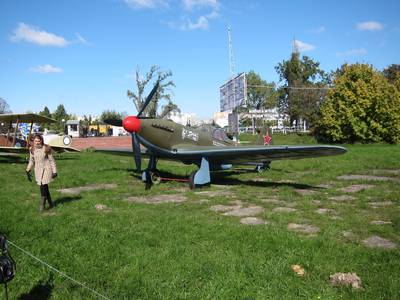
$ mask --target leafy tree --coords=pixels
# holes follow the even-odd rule
[[[251,71],[246,74],[247,86],[247,98],[248,96],[247,110],[254,109],[260,109],[262,108],[267,109],[271,108],[276,107],[277,101],[277,95],[274,83],[269,83],[261,78],[259,74],[258,74],[253,71]]]
[[[117,112],[114,110],[107,110],[103,111],[100,117],[101,122],[102,121],[109,120],[119,120],[123,119],[123,115],[122,114]]]
[[[10,113],[11,111],[9,110],[9,106],[6,100],[0,97],[0,114]]]
[[[67,113],[65,108],[63,104],[61,104],[57,106],[56,110],[52,113],[52,117],[57,121],[56,123],[51,125],[51,128],[60,131],[64,131],[64,127],[65,123],[63,123],[69,119],[69,115]]]
[[[278,73],[280,78],[280,82],[284,82],[284,84],[278,91],[278,104],[281,112],[287,114],[290,119],[290,124],[294,123],[299,124],[300,119],[306,120],[312,127],[316,122],[320,105],[326,93],[324,88],[328,82],[328,76],[319,66],[319,62],[315,62],[310,58],[304,55],[300,60],[300,54],[297,52],[293,52],[290,60],[278,64],[275,68]]]
[[[319,138],[326,141],[333,142],[362,142],[366,143],[377,142],[400,143],[400,90],[396,85],[390,84],[382,74],[374,69],[371,65],[363,64],[359,64],[349,65],[345,64],[336,73],[336,78],[334,78],[334,88],[329,91],[325,101],[321,107],[321,117],[317,131]]]
[[[45,106],[42,112],[41,110],[39,113],[39,115],[50,118],[52,117],[50,112],[47,106]]]
[[[383,70],[383,73],[390,83],[394,84],[396,81],[396,80],[400,79],[400,64],[393,64]]]
[[[158,66],[152,66],[147,74],[143,80],[140,76],[139,68],[136,69],[136,87],[137,91],[136,93],[129,90],[127,91],[127,95],[133,102],[138,112],[140,111],[143,106],[145,100],[147,96],[144,91],[147,84],[155,78],[159,81],[159,86],[152,100],[145,110],[143,114],[145,116],[152,117],[156,117],[160,99],[168,101],[167,110],[171,109],[178,110],[177,105],[172,102],[171,99],[170,88],[175,86],[174,82],[168,78],[172,76],[172,71],[162,72]]]

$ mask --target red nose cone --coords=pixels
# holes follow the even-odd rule
[[[129,116],[125,118],[122,123],[124,129],[129,132],[131,133],[134,132],[138,132],[140,129],[141,122],[137,117],[133,116]]]

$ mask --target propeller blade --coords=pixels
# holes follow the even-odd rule
[[[139,118],[148,105],[152,99],[159,86],[159,81],[157,81],[155,85],[146,99],[142,107],[138,113],[137,116]]]
[[[137,141],[136,133],[131,133],[132,139],[132,148],[134,155],[134,159],[137,170],[138,171],[140,172],[141,170],[141,153],[140,144],[138,140]]]
[[[114,126],[122,127],[122,119],[107,119],[103,120],[104,123]]]

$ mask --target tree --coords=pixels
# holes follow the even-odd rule
[[[129,90],[127,91],[127,95],[133,102],[138,112],[140,111],[143,106],[147,96],[144,92],[146,85],[151,81],[152,81],[156,75],[159,82],[159,86],[153,98],[153,99],[144,111],[143,116],[152,117],[157,117],[157,112],[160,100],[168,100],[167,110],[171,109],[175,110],[179,110],[176,104],[171,101],[171,95],[169,92],[171,87],[176,87],[173,81],[168,78],[172,76],[172,71],[162,72],[158,66],[152,66],[150,70],[147,73],[144,79],[141,78],[139,68],[136,69],[136,87],[137,91],[136,93]],[[170,110],[168,113],[172,111]]]
[[[39,113],[39,115],[46,117],[51,118],[51,114],[47,106],[45,106],[42,112],[41,110]]]
[[[267,109],[271,108],[276,107],[277,101],[277,94],[275,88],[275,83],[269,83],[261,78],[259,74],[258,74],[253,71],[251,71],[246,74],[247,86],[247,98],[248,96],[247,110],[254,109],[260,109],[262,108]]]
[[[395,84],[390,84],[384,76],[370,65],[364,64],[359,64],[349,65],[345,64],[335,73],[337,78],[334,78],[334,88],[329,91],[325,100],[321,107],[321,118],[317,130],[319,139],[330,142],[359,142],[368,143],[375,142],[400,143],[400,90]]]
[[[109,120],[119,120],[123,119],[124,116],[120,113],[119,113],[114,110],[107,110],[103,111],[100,117],[101,122],[102,121]]]
[[[10,113],[11,111],[9,110],[9,106],[6,100],[0,97],[0,114]]]
[[[64,131],[64,127],[65,123],[63,123],[69,119],[69,115],[67,113],[65,108],[63,104],[59,104],[56,109],[52,114],[52,116],[57,122],[50,127],[59,131]]]
[[[316,123],[319,107],[326,93],[324,89],[328,81],[328,76],[319,66],[319,62],[315,62],[310,58],[304,55],[301,60],[299,52],[293,52],[290,60],[278,64],[275,68],[278,73],[280,78],[280,82],[284,82],[284,84],[278,91],[278,104],[281,112],[288,115],[290,120],[290,124],[294,123],[299,124],[300,119],[305,120],[312,126]]]
[[[387,78],[390,83],[394,84],[396,80],[400,79],[400,64],[393,64],[383,70],[383,75]]]

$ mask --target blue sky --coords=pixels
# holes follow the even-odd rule
[[[163,70],[171,70],[177,87],[173,89],[173,99],[184,112],[194,112],[202,118],[211,118],[213,113],[219,110],[219,88],[229,77],[229,59],[227,25],[231,25],[233,48],[237,72],[254,70],[268,81],[278,81],[278,76],[274,68],[279,62],[289,59],[294,37],[301,52],[319,62],[325,71],[336,69],[344,63],[366,62],[381,70],[391,64],[400,63],[400,1],[322,1],[182,0],[100,0],[36,1],[4,0],[0,2],[0,96],[6,100],[13,112],[40,111],[47,105],[52,112],[59,104],[64,104],[68,113],[98,115],[108,108],[135,114],[136,110],[126,95],[128,89],[135,90],[134,71],[138,65],[143,75],[153,65],[158,65]]]

